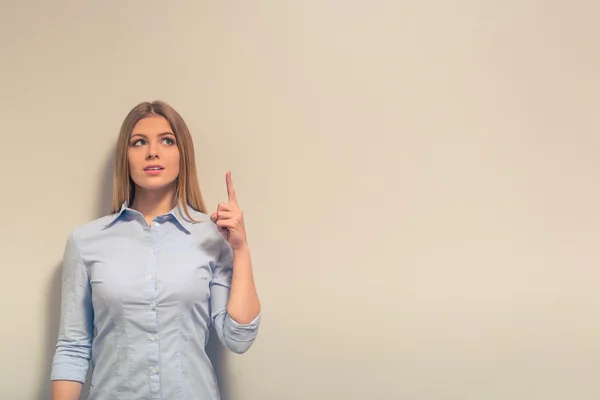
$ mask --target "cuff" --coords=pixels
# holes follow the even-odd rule
[[[50,379],[51,381],[58,380],[65,380],[76,381],[84,384],[86,379],[88,367],[88,362],[77,364],[63,361],[63,362],[53,364]]]
[[[226,336],[236,341],[251,341],[255,339],[260,324],[261,316],[261,311],[250,323],[246,324],[241,324],[233,320],[227,313],[225,324],[225,332]]]

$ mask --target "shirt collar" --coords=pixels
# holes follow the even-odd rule
[[[173,217],[184,231],[189,234],[191,232],[191,228],[194,223],[188,219],[181,208],[181,204],[177,204],[170,212],[159,217],[160,218]],[[141,215],[139,212],[133,209],[129,208],[128,203],[124,202],[118,212],[111,215],[109,220],[105,226],[105,229],[109,228],[126,214],[136,214]]]

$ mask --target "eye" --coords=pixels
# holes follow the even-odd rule
[[[143,139],[138,139],[136,140],[135,140],[131,142],[131,146],[140,146],[146,143],[145,142]]]
[[[173,138],[167,137],[163,139],[164,143],[168,145],[173,145],[175,144],[175,140]]]

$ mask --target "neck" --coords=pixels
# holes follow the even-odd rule
[[[174,187],[171,187],[154,190],[146,190],[138,186],[135,190],[135,197],[131,208],[142,213],[149,224],[153,221],[155,217],[168,213],[173,209],[175,201],[175,191]]]

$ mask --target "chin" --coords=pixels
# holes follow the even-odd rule
[[[134,181],[135,185],[139,187],[140,189],[145,190],[163,190],[172,187],[176,187],[176,179],[139,179]]]

